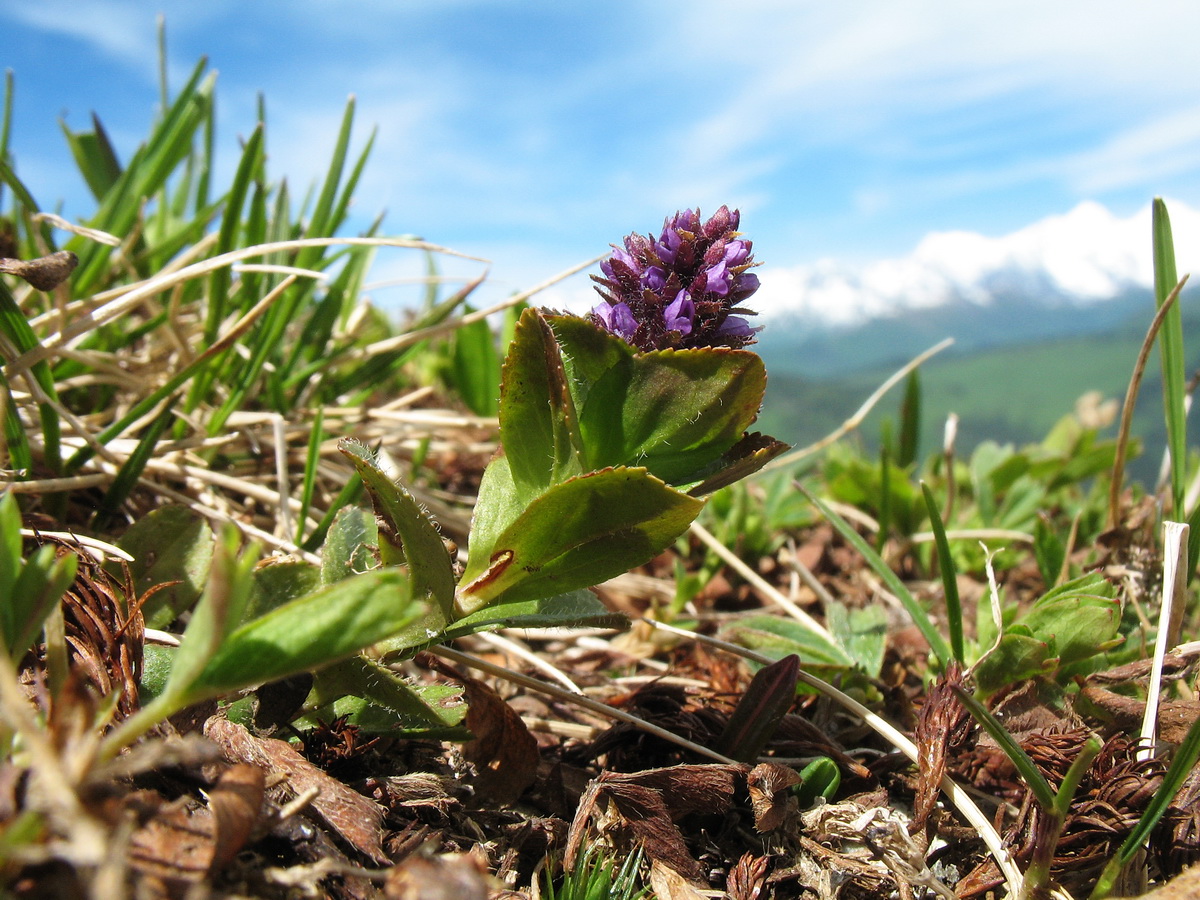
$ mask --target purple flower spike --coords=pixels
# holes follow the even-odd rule
[[[601,265],[602,276],[592,276],[603,301],[588,316],[594,324],[618,335],[641,351],[709,346],[739,348],[753,342],[756,331],[743,316],[756,314],[738,305],[759,289],[758,277],[748,271],[753,266],[752,243],[739,235],[740,213],[723,206],[705,222],[697,210],[683,210],[666,219],[659,237],[630,234]]]

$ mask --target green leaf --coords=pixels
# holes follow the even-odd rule
[[[41,546],[26,562],[8,599],[14,618],[7,632],[9,637],[8,650],[16,657],[22,655],[37,639],[47,619],[75,579],[78,559],[72,552],[59,558],[55,546]]]
[[[997,643],[977,661],[971,671],[976,685],[982,694],[989,695],[1009,684],[1045,673],[1054,663],[1052,651],[1047,641],[1033,636],[1024,625],[1017,625],[1006,631]]]
[[[54,545],[42,545],[27,559],[22,559],[23,542],[20,534],[21,518],[15,495],[7,492],[0,500],[0,595],[5,599],[0,605],[0,636],[7,652],[18,660],[37,639],[47,619],[75,578],[78,560],[74,553],[59,555]]]
[[[529,307],[520,317],[503,368],[499,411],[501,436],[515,487],[527,500],[537,496],[548,488],[582,472],[584,467],[580,451],[580,440],[575,409],[555,335],[538,309]]]
[[[15,494],[7,491],[0,499],[0,594],[6,597],[10,597],[23,563],[23,540],[21,534],[22,521],[20,509]],[[0,604],[0,617],[11,615],[12,611],[9,604]]]
[[[320,568],[310,563],[298,561],[283,561],[260,566],[253,573],[250,595],[242,616],[241,624],[265,614],[276,608],[314,591],[322,586]]]
[[[355,471],[327,509],[316,529],[312,532],[301,546],[304,550],[313,551],[322,545],[335,518],[340,511],[349,507],[357,501],[363,490],[363,483],[361,478]]]
[[[591,388],[609,370],[632,359],[634,355],[633,348],[619,337],[597,327],[585,318],[574,316],[551,316],[546,317],[561,347],[561,356],[577,411],[582,409],[588,400]]]
[[[499,456],[488,463],[482,476],[469,537],[466,573],[482,573],[486,568],[485,561],[489,559],[500,537],[524,511],[526,506],[517,495],[507,457]],[[465,575],[459,583],[466,583]]]
[[[685,530],[703,506],[703,502],[674,490],[642,468],[614,468],[584,475],[555,486],[532,502],[495,540],[491,548],[473,544],[456,605],[459,615],[469,614],[502,596],[509,601],[549,596],[596,584],[648,561]]]
[[[590,591],[581,589],[553,596],[530,600],[496,603],[458,620],[440,637],[439,643],[484,631],[491,631],[503,628],[531,628],[578,627],[625,629],[630,622],[625,615],[611,611]]]
[[[495,416],[498,410],[501,363],[496,348],[494,336],[486,318],[455,329],[452,361],[455,389],[471,411],[480,416]],[[469,306],[463,312],[473,311]]]
[[[178,648],[147,643],[144,648],[142,674],[139,684],[139,701],[144,707],[164,693]]]
[[[841,776],[837,765],[830,757],[818,757],[807,765],[801,772],[801,783],[792,789],[801,810],[805,810],[817,803],[818,799],[831,800],[840,786]]]
[[[493,604],[459,619],[448,627],[432,628],[433,620],[428,616],[402,629],[394,636],[378,643],[372,652],[385,659],[410,658],[426,648],[482,632],[511,628],[532,628],[579,627],[623,629],[628,628],[629,620],[625,615],[611,611],[590,591],[581,589],[550,597]]]
[[[317,673],[308,703],[309,708],[315,709],[336,703],[341,697],[349,695],[360,697],[389,710],[402,718],[428,725],[447,727],[460,724],[466,710],[462,703],[430,704],[421,692],[387,667],[359,654],[326,667]],[[455,686],[444,692],[440,699],[457,698],[462,690]]]
[[[794,653],[800,658],[804,670],[823,678],[822,674],[831,675],[855,668],[855,660],[841,647],[796,620],[768,615],[751,615],[739,618],[720,632],[723,638],[773,658],[781,658]]]
[[[344,694],[313,710],[311,714],[298,719],[295,724],[301,728],[311,728],[344,716],[362,734],[370,735],[379,734],[401,739],[416,739],[465,742],[474,736],[461,724],[466,715],[467,705],[461,698],[462,688],[456,685],[431,684],[409,686],[413,699],[427,709],[436,711],[443,721],[433,725],[421,714],[411,714],[358,696]]]
[[[213,533],[205,520],[184,507],[160,507],[141,518],[118,540],[117,545],[131,555],[134,561],[128,565],[139,595],[158,585],[175,582],[149,596],[143,608],[147,626],[163,628],[195,603],[204,589],[213,560],[214,544]]]
[[[669,484],[690,481],[737,443],[758,413],[765,390],[766,375],[762,360],[754,353],[717,348],[654,351],[618,361],[593,384],[580,414],[580,428],[589,464],[593,467],[624,465],[644,466]]]
[[[887,640],[888,619],[886,610],[880,604],[849,609],[843,604],[836,602],[826,608],[827,625],[840,646],[862,671],[873,678],[878,677],[882,667]]]
[[[372,500],[376,513],[380,554],[385,566],[408,565],[414,596],[429,596],[449,621],[454,595],[454,578],[453,563],[436,526],[408,492],[385,475],[375,462],[372,452],[359,441],[347,439],[339,442],[339,449],[355,466]]]
[[[1104,594],[1112,592],[1112,586],[1094,574],[1067,583],[1038,599],[1018,621],[1027,627],[1034,636],[1047,642],[1062,665],[1091,657],[1120,643],[1118,634],[1122,613],[1122,602]]]
[[[347,506],[338,511],[328,532],[321,550],[321,584],[328,585],[365,571],[374,563],[369,546],[377,541],[377,532],[374,520],[363,510],[355,506]]]
[[[1066,553],[1065,544],[1051,524],[1046,514],[1042,513],[1035,520],[1033,533],[1034,539],[1033,549],[1039,572],[1045,584],[1051,586],[1056,584],[1062,572]]]
[[[251,574],[259,555],[255,549],[239,555],[240,537],[233,524],[225,523],[218,534],[205,590],[193,611],[175,657],[170,678],[162,696],[182,707],[201,698],[196,692],[197,682],[213,658],[228,647],[227,636],[241,620],[251,591]]]
[[[422,614],[423,602],[412,596],[410,580],[398,569],[379,569],[330,585],[275,609],[228,634],[200,673],[187,684],[190,702],[274,680],[334,663],[388,637]]]

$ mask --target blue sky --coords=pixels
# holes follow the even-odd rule
[[[908,253],[931,231],[961,230],[1000,236],[1090,199],[1127,216],[1160,194],[1200,208],[1200,4],[1192,2],[1039,2],[964,3],[959,0],[667,2],[558,2],[277,0],[145,3],[110,0],[41,0],[0,6],[1,64],[15,73],[14,144],[18,171],[44,206],[66,197],[68,214],[87,212],[57,121],[82,130],[96,110],[126,158],[147,130],[157,99],[156,12],[166,15],[172,79],[177,86],[202,54],[218,73],[219,144],[227,167],[236,157],[238,137],[251,131],[258,92],[266,95],[271,173],[304,186],[325,166],[347,95],[357,95],[360,141],[377,125],[379,137],[357,201],[363,222],[385,208],[389,233],[409,233],[493,260],[494,293],[523,288],[602,251],[629,230],[656,231],[665,215],[683,206],[738,206],[763,266],[761,274],[831,258],[851,266]]]

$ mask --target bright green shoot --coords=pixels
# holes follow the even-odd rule
[[[548,866],[544,871],[543,896],[550,900],[641,900],[650,896],[648,887],[638,887],[643,852],[640,848],[632,854],[626,855],[621,865],[617,867],[613,852],[598,843],[592,843],[577,858],[572,870],[564,873],[557,886]]]
[[[1187,442],[1185,400],[1186,361],[1183,344],[1182,313],[1177,302],[1168,313],[1159,335],[1160,358],[1162,363],[1164,416],[1166,422],[1171,469],[1171,494],[1176,517],[1184,516],[1184,496],[1186,489]],[[1165,202],[1160,198],[1155,198],[1153,205],[1153,251],[1156,306],[1161,306],[1178,284],[1171,224]]]

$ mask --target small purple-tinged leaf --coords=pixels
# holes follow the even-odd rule
[[[691,496],[704,496],[740,480],[758,471],[773,459],[790,449],[790,445],[758,432],[752,432],[745,435],[716,461],[695,475],[700,481],[687,491]]]
[[[791,654],[757,671],[717,741],[716,751],[739,761],[753,764],[776,730],[795,700],[800,664],[799,656]]]

